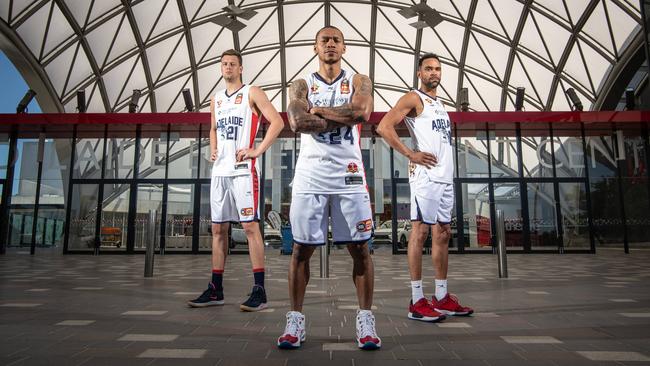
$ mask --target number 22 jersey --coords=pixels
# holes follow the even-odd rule
[[[240,162],[236,162],[236,152],[241,149],[252,148],[258,128],[258,117],[251,109],[249,99],[251,85],[244,85],[229,96],[226,89],[216,92],[214,98],[215,130],[217,138],[217,156],[212,169],[212,176],[237,176],[251,174],[253,168],[258,169],[257,159]]]
[[[350,193],[367,193],[365,174],[360,146],[360,135],[361,123],[351,127],[340,127],[327,132],[319,133],[302,133],[299,154],[292,189],[293,193],[331,194]],[[310,107],[336,107],[349,103],[354,92],[353,87],[353,80],[354,74],[342,69],[340,75],[331,83],[326,82],[318,73],[313,73],[304,78],[308,87],[308,100]]]

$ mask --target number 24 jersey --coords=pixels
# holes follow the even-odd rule
[[[367,193],[365,174],[360,146],[360,132],[361,124],[350,127],[340,127],[327,132],[319,133],[304,133],[300,134],[301,144],[292,189],[294,193],[332,194],[349,193]],[[331,83],[326,82],[318,73],[313,73],[304,78],[308,87],[308,99],[310,107],[337,107],[350,102],[353,94],[353,80],[354,74],[342,69],[340,75]]]

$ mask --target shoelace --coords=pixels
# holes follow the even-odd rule
[[[287,323],[285,329],[285,334],[297,335],[300,324],[300,319],[298,316],[289,314],[287,316]]]
[[[358,317],[357,322],[360,332],[360,338],[367,336],[376,337],[375,326],[375,320],[373,315],[369,314],[364,316],[363,315]]]

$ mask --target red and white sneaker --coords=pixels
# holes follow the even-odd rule
[[[381,348],[381,340],[376,333],[374,316],[370,310],[357,310],[356,326],[357,340],[359,348],[365,350],[375,350]]]
[[[448,293],[443,299],[437,300],[435,296],[432,297],[432,305],[435,310],[440,313],[452,316],[469,316],[474,312],[473,308],[461,306],[458,301],[457,297]]]
[[[435,310],[430,302],[426,298],[422,298],[413,304],[411,299],[409,306],[409,310],[408,317],[409,319],[427,322],[438,322],[443,320],[447,317],[445,315]]]
[[[286,316],[287,321],[284,334],[278,338],[277,346],[282,349],[292,349],[299,348],[302,342],[305,342],[306,338],[305,325],[305,318],[302,313],[295,311],[289,311]]]

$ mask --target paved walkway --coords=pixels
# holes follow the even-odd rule
[[[474,317],[452,318],[438,324],[420,323],[406,318],[410,289],[405,257],[378,250],[374,256],[376,268],[375,316],[384,348],[375,352],[358,351],[354,343],[356,297],[350,277],[351,261],[344,251],[334,251],[331,261],[331,279],[319,279],[318,257],[312,258],[312,276],[306,297],[307,341],[301,350],[285,351],[276,349],[275,340],[283,330],[288,303],[286,272],[289,258],[275,250],[267,252],[267,289],[272,308],[259,313],[242,313],[238,307],[250,289],[252,276],[247,255],[229,256],[224,282],[226,306],[190,310],[184,302],[202,292],[209,279],[209,256],[188,255],[157,256],[154,278],[143,279],[143,256],[105,255],[97,257],[81,255],[49,255],[40,251],[36,257],[12,252],[0,258],[0,365],[337,365],[607,365],[650,365],[650,251],[635,251],[627,256],[619,250],[600,250],[598,255],[509,255],[509,280],[497,279],[496,257],[488,254],[450,256],[450,289],[466,304],[477,309]],[[425,294],[431,295],[433,273],[425,256]]]

